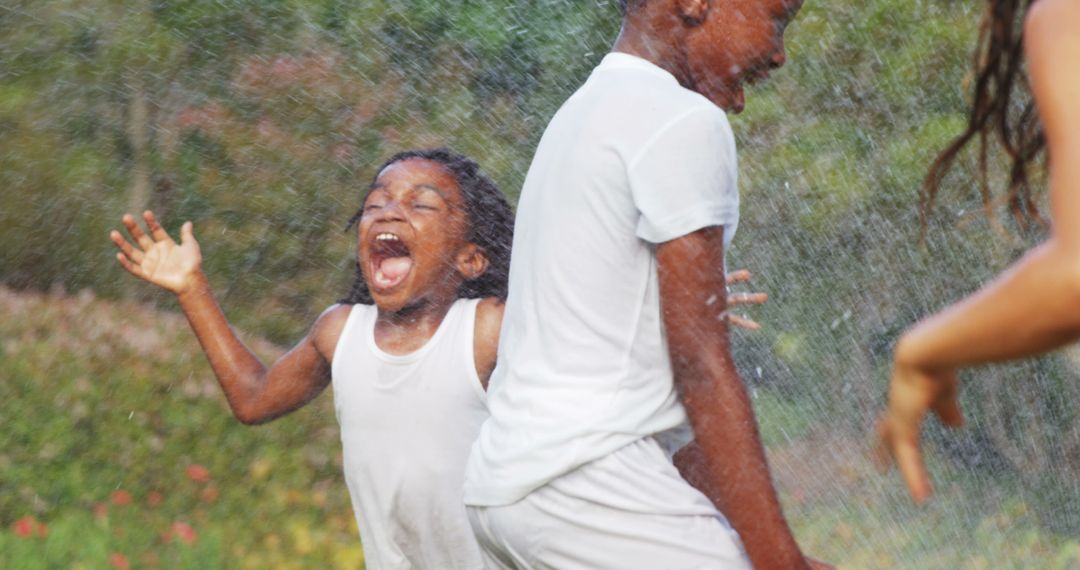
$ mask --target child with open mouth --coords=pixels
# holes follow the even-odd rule
[[[235,416],[245,424],[261,424],[300,408],[332,384],[343,446],[344,468],[368,568],[481,568],[483,563],[461,499],[465,459],[486,416],[485,387],[494,365],[507,281],[513,223],[512,210],[504,196],[473,160],[444,149],[401,152],[388,160],[378,172],[350,226],[357,225],[358,274],[348,297],[327,309],[295,347],[268,368],[236,336],[210,290],[191,222],[183,224],[180,244],[172,240],[150,211],[143,214],[150,233],[145,233],[130,214],[122,219],[135,245],[114,230],[110,237],[120,250],[116,258],[128,272],[174,293],[211,363]]]

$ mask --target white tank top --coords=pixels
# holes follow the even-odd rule
[[[471,446],[487,413],[484,392],[476,371],[473,340],[477,299],[455,301],[431,339],[417,351],[406,355],[390,355],[376,346],[373,332],[378,309],[372,305],[354,304],[341,335],[331,364],[334,401],[343,447],[344,472],[360,533],[367,569],[438,569],[483,568],[482,558],[466,515],[463,499],[464,466]]]

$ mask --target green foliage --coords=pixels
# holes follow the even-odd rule
[[[0,280],[19,289],[93,290],[98,296],[138,298],[169,307],[172,300],[132,280],[115,264],[107,234],[125,211],[151,206],[174,235],[185,218],[194,221],[210,277],[233,323],[284,344],[294,341],[326,306],[344,294],[353,276],[354,237],[341,231],[378,163],[404,147],[448,145],[475,157],[511,197],[516,196],[545,123],[607,50],[621,25],[616,3],[551,0],[374,0],[235,0],[51,1],[10,0],[0,12]],[[765,85],[748,88],[746,112],[730,118],[739,144],[743,218],[729,266],[754,270],[754,289],[771,293],[769,304],[747,310],[766,328],[737,336],[736,357],[755,392],[765,438],[773,448],[800,441],[824,420],[831,429],[863,434],[882,404],[892,342],[914,320],[962,296],[1004,268],[1041,236],[998,231],[983,214],[968,156],[948,179],[922,245],[916,195],[929,162],[965,122],[968,69],[981,4],[935,0],[809,1],[787,31],[788,64]],[[254,440],[203,399],[177,406],[169,386],[187,386],[183,378],[161,385],[161,371],[206,370],[194,355],[148,362],[128,354],[91,357],[59,349],[43,324],[37,343],[3,362],[0,395],[10,408],[2,416],[46,415],[40,426],[23,421],[5,427],[5,441],[28,455],[0,455],[0,471],[23,481],[56,481],[51,487],[0,495],[0,522],[9,523],[32,503],[49,522],[77,521],[114,486],[163,485],[169,475],[155,459],[163,450],[146,448],[148,430],[189,455],[201,433],[222,434],[220,459],[197,458],[219,474],[234,462],[289,461],[300,442],[288,429]],[[1061,501],[1062,493],[1034,491],[1080,474],[1080,421],[1074,413],[1080,360],[1067,352],[1030,363],[967,372],[963,399],[974,420],[961,434],[929,430],[942,470],[954,466],[992,488],[1021,468],[1038,472],[1032,481],[1015,482],[1035,519]],[[271,517],[252,516],[251,527],[220,530],[221,543],[246,545],[281,531]],[[51,413],[60,404],[122,415],[140,409],[129,426]],[[859,516],[839,500],[804,515],[812,521]],[[155,387],[149,403],[119,388],[134,383]],[[221,491],[224,504],[230,521],[248,504]],[[103,433],[129,451],[118,457],[98,448]],[[41,457],[42,433],[59,438]],[[195,506],[168,498],[175,514]],[[103,388],[72,392],[82,379]],[[882,566],[858,554],[854,566]],[[207,556],[236,557],[229,546]],[[93,342],[111,348],[115,340],[91,336]],[[8,329],[0,340],[30,333]],[[104,530],[88,540],[112,540]]]
[[[266,426],[248,428],[233,419],[206,363],[182,318],[131,304],[99,301],[87,292],[77,298],[14,293],[0,287],[0,308],[9,318],[0,323],[0,416],[5,417],[0,473],[7,491],[0,496],[0,568],[109,567],[112,553],[125,555],[136,568],[265,568],[271,561],[283,561],[287,567],[358,567],[362,559],[348,496],[341,477],[340,447],[330,396],[324,395],[302,411]],[[47,530],[20,537],[19,524],[30,516]],[[256,338],[252,345],[267,359],[281,351]],[[192,527],[189,536],[178,523]]]

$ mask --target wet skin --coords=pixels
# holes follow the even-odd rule
[[[358,254],[362,273],[379,311],[375,334],[377,343],[392,352],[406,353],[421,347],[431,334],[416,334],[413,329],[418,323],[432,334],[456,298],[457,291],[463,281],[479,276],[487,269],[487,258],[477,246],[467,241],[467,215],[464,208],[464,199],[454,176],[439,163],[423,159],[408,159],[390,165],[379,174],[366,197],[358,228]],[[388,279],[379,268],[396,264],[404,268],[404,274]]]
[[[330,381],[331,363],[351,305],[333,305],[315,320],[306,336],[271,366],[266,366],[237,336],[217,302],[202,268],[202,256],[191,221],[184,224],[178,244],[164,230],[151,211],[142,214],[148,233],[128,214],[122,218],[132,243],[115,230],[109,236],[118,249],[117,260],[123,268],[133,275],[175,294],[223,389],[234,415],[243,423],[254,424],[270,421],[302,406],[323,391]],[[408,274],[390,287],[371,290],[380,314],[376,327],[376,341],[386,352],[407,353],[419,348],[432,336],[455,298],[458,285],[465,279],[477,276],[486,269],[487,259],[475,245],[465,241],[467,225],[462,208],[462,196],[454,178],[438,163],[416,159],[398,162],[383,170],[367,200],[358,235],[358,250],[362,260],[372,255],[372,242],[379,233],[399,234],[407,246],[411,264]],[[477,307],[474,356],[479,377],[484,386],[494,366],[503,305],[496,299],[483,299]]]
[[[766,79],[770,70],[781,67],[787,61],[783,38],[785,28],[801,7],[803,0],[654,0],[635,10],[624,19],[623,28],[612,50],[639,56],[652,62],[672,73],[684,87],[700,93],[728,112],[739,113],[745,106],[744,85]]]

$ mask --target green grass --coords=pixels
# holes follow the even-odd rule
[[[340,444],[329,393],[323,395],[305,409],[263,427],[248,428],[233,420],[183,317],[130,303],[100,300],[87,293],[73,297],[0,291],[0,353],[0,417],[4,418],[0,456],[0,568],[114,568],[124,560],[133,568],[360,568],[363,558],[341,471]],[[1048,523],[1047,513],[1072,508],[1076,498],[1008,476],[977,476],[929,454],[938,492],[930,506],[911,507],[897,474],[881,475],[868,464],[865,443],[822,421],[811,405],[758,388],[753,399],[782,498],[797,538],[808,553],[846,568],[1061,568],[1080,568],[1080,543],[1074,529]],[[281,350],[256,338],[250,343],[267,359]],[[196,536],[189,542],[174,530],[178,522],[190,526]]]
[[[362,554],[341,470],[340,444],[329,393],[302,410],[264,427],[246,427],[233,419],[185,321],[179,315],[153,311],[129,302],[104,302],[87,295],[68,297],[0,291],[0,388],[0,417],[4,417],[0,455],[0,568],[110,568],[113,555],[121,555],[137,568],[361,568]],[[47,530],[22,537],[16,523],[30,516]],[[255,338],[251,344],[266,358],[281,353],[277,348]],[[179,522],[194,529],[194,540],[184,541],[173,531]]]

